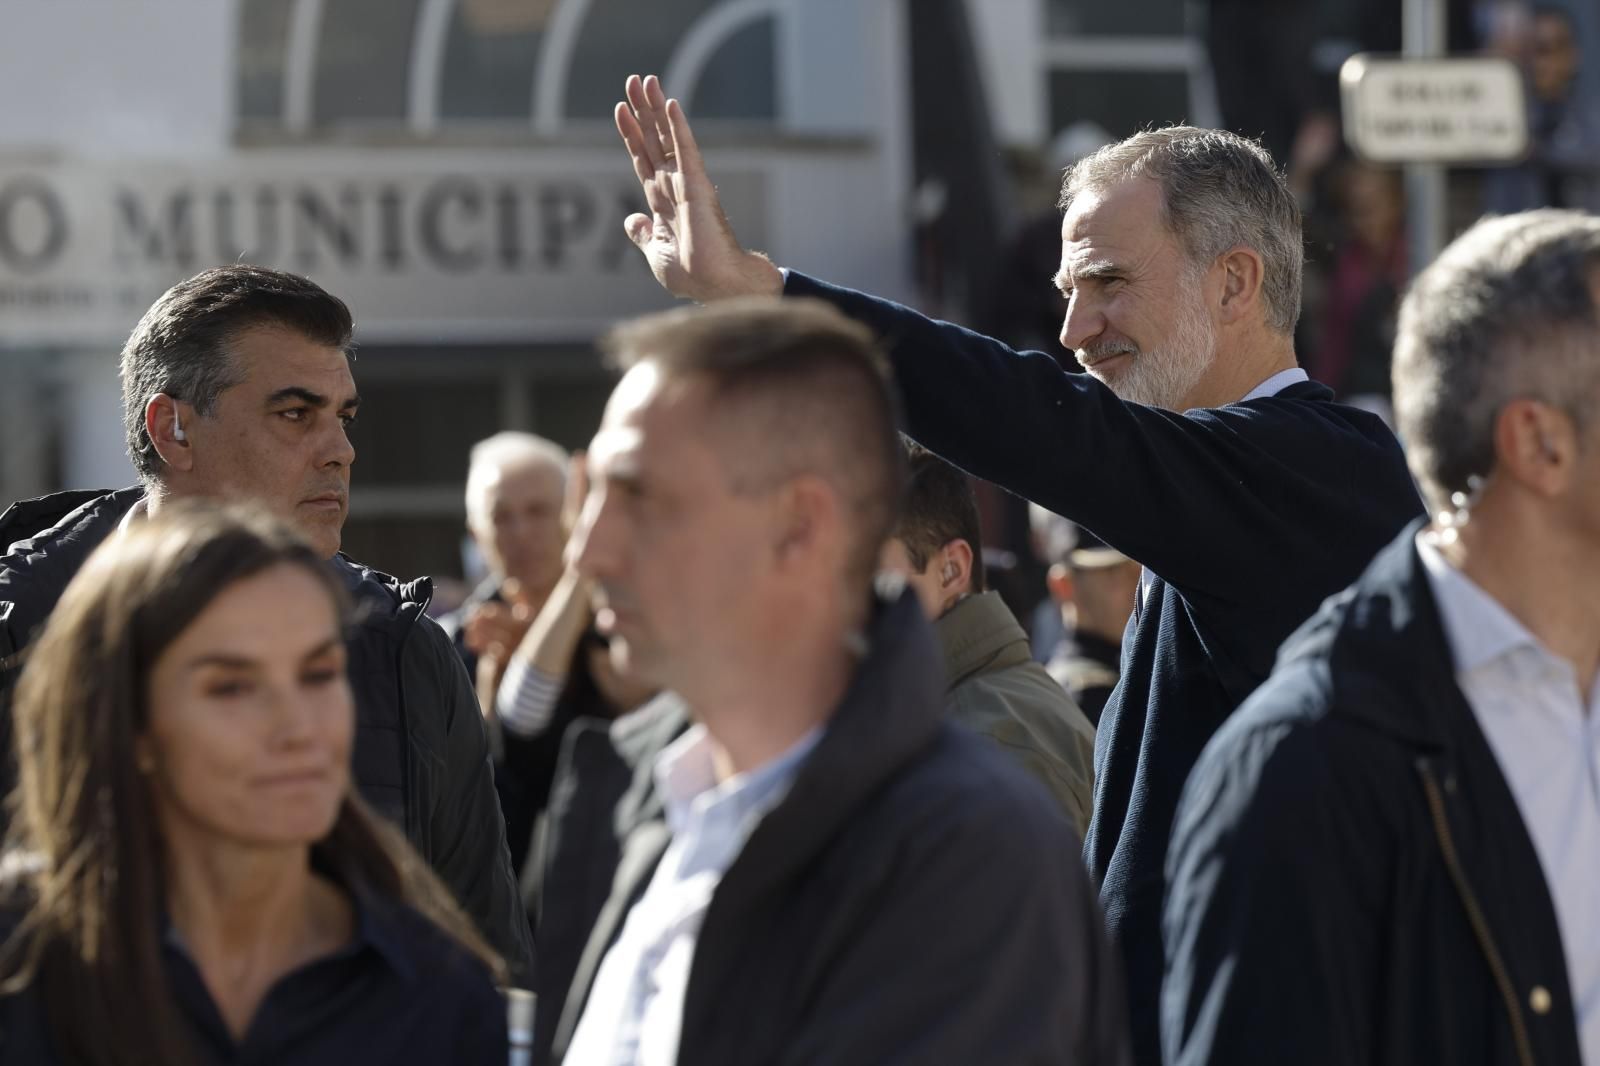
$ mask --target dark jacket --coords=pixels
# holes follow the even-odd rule
[[[1172,815],[1192,764],[1217,727],[1269,675],[1278,646],[1330,595],[1348,585],[1404,524],[1423,512],[1398,443],[1376,415],[1333,402],[1329,389],[1306,381],[1274,396],[1180,414],[1125,402],[1088,375],[1069,374],[1043,353],[1019,353],[980,335],[870,296],[835,288],[790,271],[785,294],[822,296],[887,339],[912,437],[955,464],[1072,520],[1148,569],[1150,579],[1124,640],[1121,679],[1096,729],[1095,806],[1084,856],[1100,887],[1107,923],[1126,960],[1136,1061],[1147,1066],[1159,1060],[1160,921],[1164,862]]]
[[[956,722],[989,740],[1049,790],[1081,839],[1092,809],[1094,730],[1086,717],[1038,663],[1031,660],[1026,634],[996,591],[962,598],[933,623],[947,670],[946,709]]]
[[[425,579],[405,584],[339,555],[332,564],[362,610],[359,628],[349,645],[348,668],[358,714],[352,765],[355,786],[375,809],[403,828],[409,841],[442,878],[519,980],[531,973],[532,947],[506,848],[503,822],[493,786],[485,731],[469,681],[446,636],[424,612],[432,587]],[[69,492],[14,505],[0,516],[0,545],[10,545],[0,557],[0,663],[25,646],[42,626],[79,567],[144,494],[138,487],[115,492]],[[10,693],[20,669],[0,667],[0,725],[10,751]]]
[[[998,1065],[1122,1063],[1127,1055],[1119,992],[1091,890],[1074,850],[1074,833],[1048,796],[989,743],[948,722],[941,709],[940,659],[914,595],[878,609],[867,634],[870,651],[784,799],[761,820],[715,890],[695,947],[685,998],[678,1062],[700,1066],[993,1063]],[[618,810],[618,828],[626,833],[613,888],[583,954],[555,1036],[559,1057],[573,1034],[601,960],[653,873],[670,837],[650,771],[654,759],[645,759]],[[686,711],[669,695],[638,714],[664,745]]]
[[[504,603],[500,590],[505,579],[496,574],[483,580],[457,609],[438,618],[438,623],[452,643],[465,667],[469,678],[476,683],[478,655],[466,646],[465,623],[476,608],[491,603]]]
[[[534,989],[537,997],[532,1063],[547,1064],[566,1000],[590,934],[610,894],[622,849],[616,824],[618,806],[638,772],[689,726],[681,704],[673,703],[674,710],[663,713],[633,713],[614,721],[588,717],[576,719],[566,729],[550,793],[541,853],[534,856],[524,874],[524,900],[537,896],[536,928],[539,951]]]
[[[1557,919],[1536,852],[1500,768],[1455,678],[1453,659],[1410,529],[1385,550],[1350,590],[1333,599],[1286,644],[1273,676],[1216,736],[1195,768],[1176,818],[1164,921],[1169,968],[1162,1005],[1164,1051],[1170,1064],[1261,1064],[1405,1066],[1423,1062],[1470,1066],[1581,1066],[1578,1036]]]

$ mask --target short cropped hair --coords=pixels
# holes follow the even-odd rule
[[[243,380],[229,347],[241,332],[254,327],[275,326],[300,334],[312,342],[350,352],[353,329],[352,315],[345,303],[304,277],[257,266],[237,264],[209,269],[167,290],[143,316],[121,351],[121,369],[125,434],[130,459],[141,479],[148,484],[160,479],[163,464],[145,428],[145,407],[150,397],[160,392],[192,405],[200,415],[211,414],[221,393]]]
[[[907,556],[919,572],[925,569],[930,558],[953,540],[964,541],[971,549],[973,561],[968,592],[981,594],[986,588],[980,518],[976,495],[966,474],[921,446],[908,444],[909,481],[902,513],[894,535],[905,545]]]
[[[702,378],[712,387],[711,418],[734,439],[721,453],[734,492],[760,492],[804,473],[819,477],[833,487],[849,509],[855,532],[847,579],[870,585],[884,544],[894,526],[904,492],[905,458],[899,436],[899,411],[887,361],[870,331],[818,300],[750,298],[672,310],[632,320],[614,329],[601,343],[612,365],[621,371],[648,360],[668,376]]]
[[[1100,149],[1066,170],[1058,206],[1065,212],[1084,191],[1100,191],[1132,178],[1152,179],[1162,191],[1165,224],[1185,251],[1192,266],[1205,266],[1232,247],[1245,246],[1259,253],[1263,263],[1262,285],[1269,326],[1281,334],[1292,335],[1301,311],[1304,252],[1301,216],[1297,201],[1268,152],[1257,142],[1224,130],[1172,126],[1141,132]]]
[[[1488,476],[1495,462],[1494,425],[1505,404],[1517,398],[1534,398],[1565,411],[1582,432],[1594,421],[1600,388],[1600,323],[1593,286],[1600,283],[1600,218],[1573,211],[1540,210],[1482,220],[1453,242],[1415,281],[1401,305],[1392,367],[1395,413],[1413,471],[1434,509],[1446,508],[1455,493],[1471,494],[1473,479]]]
[[[503,431],[474,444],[469,455],[469,466],[465,491],[465,503],[468,525],[475,529],[483,530],[492,526],[492,517],[487,488],[493,481],[492,475],[511,467],[546,465],[556,472],[564,487],[570,456],[559,444],[529,432]]]

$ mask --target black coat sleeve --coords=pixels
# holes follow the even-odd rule
[[[1163,1060],[1170,1066],[1329,1066],[1374,1061],[1373,998],[1381,993],[1382,931],[1388,848],[1382,807],[1402,804],[1374,771],[1373,747],[1351,726],[1321,717],[1305,718],[1293,702],[1315,700],[1280,677],[1261,690],[1214,739],[1189,779],[1173,828],[1163,929],[1167,963],[1161,1005]],[[1286,700],[1292,705],[1263,720],[1253,717]]]
[[[1231,602],[1259,583],[1260,570],[1301,550],[1308,523],[1352,532],[1364,528],[1370,511],[1377,530],[1366,537],[1374,545],[1386,542],[1420,507],[1394,437],[1374,418],[1330,404],[1271,399],[1181,414],[1123,401],[1087,374],[1070,374],[1046,353],[1015,351],[999,341],[876,297],[822,283],[791,270],[784,294],[823,299],[873,329],[890,353],[910,436],[956,465],[1079,523],[1185,592]],[[1332,399],[1327,389],[1308,387],[1318,398]]]
[[[436,755],[439,761],[428,828],[432,848],[431,863],[491,945],[506,960],[514,986],[527,987],[532,975],[533,951],[531,935],[511,865],[502,814],[495,788],[487,734],[467,672],[437,623],[422,617],[408,643],[407,692],[428,692],[445,710]]]
[[[1004,795],[975,806],[894,858],[882,901],[833,970],[781,1062],[782,1066],[947,1066],[951,1064],[1004,1063],[1014,1066],[1126,1066],[1130,1061],[1120,971],[1079,854],[1077,835],[1040,790],[1034,802],[1017,805]]]

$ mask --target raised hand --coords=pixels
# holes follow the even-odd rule
[[[658,282],[674,295],[704,302],[733,296],[782,293],[782,275],[764,255],[741,248],[725,216],[680,103],[667,99],[657,78],[632,76],[626,81],[626,99],[615,107],[615,123],[628,150],[651,214],[632,214],[624,221],[630,239],[643,251]]]

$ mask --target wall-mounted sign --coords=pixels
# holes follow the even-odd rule
[[[1516,160],[1527,151],[1527,121],[1522,78],[1516,66],[1508,60],[1488,58],[1438,59],[1401,59],[1359,55],[1347,59],[1340,73],[1345,138],[1360,156],[1377,163],[1488,162]]]
[[[194,166],[68,164],[0,167],[0,346],[119,343],[153,300],[172,284],[209,266],[243,260],[306,274],[351,304],[360,338],[393,342],[557,340],[587,339],[619,318],[670,304],[623,231],[623,218],[643,207],[637,181],[612,152],[585,153],[564,147],[561,153],[264,153]],[[768,230],[765,175],[749,171],[718,174],[722,199],[742,238],[762,247]]]

